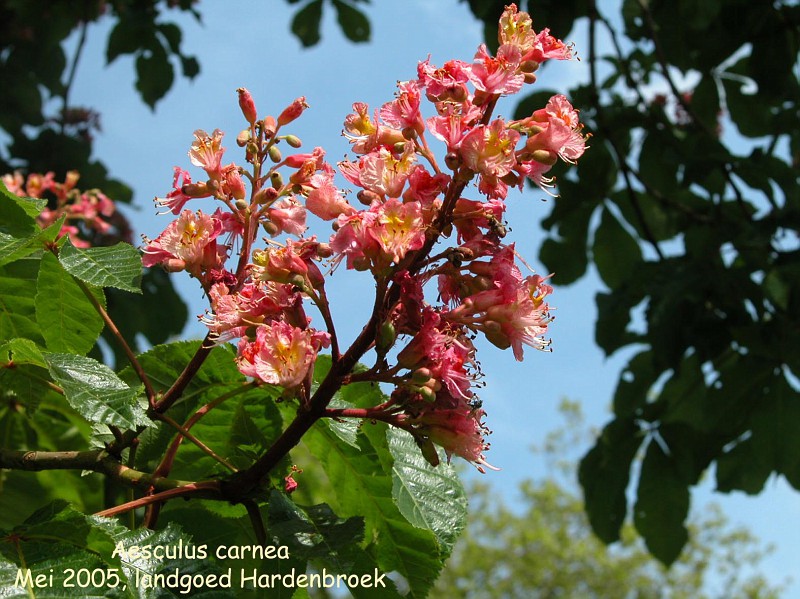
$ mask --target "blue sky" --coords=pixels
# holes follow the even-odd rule
[[[243,123],[237,104],[236,87],[248,87],[261,114],[278,114],[294,97],[305,95],[311,108],[291,128],[308,149],[323,145],[331,162],[339,161],[350,148],[340,135],[343,119],[355,101],[364,101],[374,108],[391,99],[397,81],[416,77],[416,63],[429,55],[436,65],[452,58],[470,60],[482,38],[482,27],[457,0],[383,2],[364,5],[373,22],[372,43],[353,46],[344,39],[330,14],[325,14],[322,43],[307,51],[287,31],[291,13],[297,8],[283,2],[227,1],[202,1],[203,26],[184,16],[173,15],[184,30],[184,50],[199,57],[202,71],[194,82],[180,80],[152,114],[133,90],[133,62],[125,56],[106,69],[104,59],[107,24],[92,26],[71,97],[74,104],[92,106],[102,113],[103,132],[96,138],[96,152],[114,176],[134,186],[136,210],[128,211],[137,232],[154,237],[170,222],[167,216],[156,217],[151,200],[170,191],[173,165],[189,168],[187,153],[194,129],[222,129],[226,134],[227,160],[242,161],[234,140]],[[481,394],[493,434],[487,460],[503,470],[485,475],[501,494],[511,494],[520,478],[545,474],[545,464],[527,449],[563,423],[556,409],[562,397],[580,401],[589,423],[599,428],[607,421],[610,401],[619,372],[631,354],[622,351],[607,360],[594,343],[595,293],[603,287],[595,273],[568,287],[557,287],[550,304],[556,306],[552,354],[527,350],[524,363],[515,362],[509,351],[503,352],[486,343],[478,346],[486,385]],[[799,498],[782,480],[771,481],[759,497],[714,495],[711,476],[692,496],[695,510],[711,499],[719,502],[733,522],[745,524],[763,540],[777,544],[775,553],[760,566],[770,580],[781,581],[797,569]],[[555,200],[534,189],[509,198],[508,219],[518,251],[535,270],[537,251],[544,235],[538,224]],[[352,339],[360,329],[371,305],[369,280],[339,268],[329,288],[334,318],[345,339]],[[575,81],[586,77],[586,63],[574,61],[545,68],[534,89],[553,88],[564,91]],[[190,314],[201,314],[207,305],[196,284],[181,276],[180,290],[190,306]],[[516,102],[513,98],[499,105],[497,114],[511,116]],[[205,330],[193,321],[185,334],[199,338]],[[572,34],[579,55],[588,52],[578,32]],[[315,231],[325,238],[330,232],[323,227]],[[799,580],[791,588],[800,597]],[[534,26],[539,29],[548,25],[535,21]],[[579,447],[576,458],[589,448]]]

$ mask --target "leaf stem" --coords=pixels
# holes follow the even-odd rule
[[[148,377],[136,356],[115,324],[105,309],[91,291],[88,285],[73,275],[73,279],[77,284],[98,313],[119,344],[129,361],[133,370],[144,386],[149,405],[155,407],[155,391]]]

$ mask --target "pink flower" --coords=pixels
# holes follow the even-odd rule
[[[461,143],[461,154],[465,165],[474,171],[483,175],[498,178],[502,177],[509,173],[516,164],[515,148],[520,136],[519,132],[506,128],[504,121],[498,118],[491,122],[489,126],[480,125],[474,128],[466,135]]]
[[[459,148],[462,140],[471,127],[476,123],[482,114],[481,109],[468,101],[461,104],[451,103],[445,103],[440,106],[438,116],[429,118],[427,123],[428,128],[434,136],[447,144],[449,152]]]
[[[462,400],[455,407],[432,409],[424,412],[418,417],[410,420],[416,424],[415,430],[426,436],[434,443],[444,448],[449,461],[453,453],[474,464],[480,472],[485,472],[484,467],[498,470],[486,462],[484,452],[489,449],[489,445],[485,440],[485,436],[490,432],[483,423],[484,410],[477,408],[472,408],[468,402]]]
[[[522,58],[520,50],[517,46],[507,44],[500,46],[496,57],[492,57],[488,52],[485,44],[481,44],[476,55],[470,71],[470,80],[476,88],[486,94],[507,95],[516,93],[521,89],[525,79],[524,74],[517,72]]]
[[[518,12],[515,3],[506,7],[500,19],[498,35],[499,44],[503,45],[508,44],[519,48],[521,55],[521,62],[531,61],[542,63],[549,59],[565,60],[572,58],[572,47],[553,37],[549,33],[549,29],[545,29],[538,33],[533,30],[531,17],[528,13]]]
[[[380,111],[380,117],[388,126],[401,131],[412,130],[419,134],[424,131],[424,123],[420,111],[420,93],[416,82],[412,81],[398,83],[398,91],[396,99],[383,105]]]
[[[306,208],[294,196],[284,198],[267,209],[267,214],[270,221],[277,229],[274,234],[288,233],[293,235],[300,236],[306,231]]]
[[[398,155],[386,148],[382,147],[361,157],[357,164],[347,161],[339,163],[340,171],[350,182],[382,196],[399,197],[416,159],[414,144],[410,142],[404,142],[402,154]]]
[[[368,115],[368,106],[364,103],[353,103],[353,112],[345,117],[343,135],[352,143],[353,151],[359,154],[364,154],[382,146],[390,146],[396,143],[406,141],[401,130],[378,123],[378,116],[376,111],[374,122]]]
[[[279,386],[285,389],[293,389],[301,385],[309,376],[318,351],[323,347],[328,347],[330,343],[329,333],[295,327],[283,321],[269,323],[257,327],[255,340],[251,342],[246,338],[242,338],[238,345],[237,365],[241,373],[265,383]]]
[[[549,59],[564,60],[568,60],[572,58],[572,44],[566,44],[562,41],[550,35],[548,27],[537,34],[533,48],[525,55],[524,60],[532,60],[538,63],[542,63]]]
[[[418,63],[418,85],[425,89],[427,98],[433,102],[448,101],[464,101],[469,95],[465,84],[469,79],[469,65],[459,60],[449,60],[440,68],[435,67],[430,64],[430,57],[426,61]]]
[[[490,342],[502,349],[512,347],[515,359],[519,361],[523,359],[523,344],[545,351],[551,343],[543,337],[550,322],[549,307],[543,300],[552,290],[543,277],[536,275],[523,278],[514,261],[514,245],[504,248],[493,257],[488,266],[493,274],[492,287],[467,297],[460,306],[444,314],[446,319],[482,332]]]
[[[167,194],[166,198],[155,198],[155,202],[157,206],[166,208],[176,215],[180,213],[186,202],[195,197],[185,194],[183,191],[184,186],[191,184],[192,180],[188,172],[176,166],[174,167],[173,190]]]
[[[221,146],[221,141],[224,134],[221,130],[217,129],[210,136],[203,130],[199,129],[194,132],[195,141],[191,145],[189,156],[191,163],[204,169],[208,175],[210,179],[218,180],[221,176],[221,161],[224,150]]]
[[[403,194],[404,201],[418,201],[424,208],[433,207],[436,200],[447,188],[452,177],[443,173],[433,175],[426,170],[422,165],[417,164],[411,170],[407,179],[408,187]]]
[[[171,270],[186,270],[199,278],[202,271],[221,265],[222,257],[217,246],[216,239],[222,231],[222,224],[220,220],[199,211],[196,214],[189,210],[184,210],[177,220],[173,221],[155,240],[150,241],[144,249],[143,266],[148,267],[158,264],[163,264]]]
[[[424,243],[425,235],[420,204],[416,202],[404,203],[397,199],[392,198],[376,208],[377,218],[373,226],[369,227],[369,233],[377,241],[385,259],[398,264],[408,252],[419,249]]]
[[[309,181],[310,190],[308,191],[305,205],[308,210],[318,217],[324,220],[333,220],[342,214],[349,215],[354,213],[355,209],[348,203],[334,183],[334,177],[333,172],[324,172],[313,175]]]
[[[508,44],[518,47],[523,57],[534,45],[537,38],[532,26],[532,20],[529,14],[525,12],[518,12],[516,4],[509,4],[505,9],[499,20],[498,39],[500,45]]]
[[[280,284],[269,281],[247,281],[238,292],[232,293],[226,283],[214,283],[208,293],[211,304],[212,312],[200,317],[200,321],[216,336],[216,342],[222,342],[243,336],[247,328],[281,318],[294,309],[298,301],[298,294],[291,285]]]
[[[526,151],[546,150],[555,154],[566,162],[573,163],[584,153],[586,139],[581,132],[582,126],[579,120],[578,113],[564,95],[554,95],[548,102],[545,108],[535,111],[530,120],[541,128],[540,132],[530,136],[526,144]]]

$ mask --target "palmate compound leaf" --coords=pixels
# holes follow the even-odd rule
[[[77,248],[68,241],[60,250],[59,259],[66,271],[85,282],[96,287],[113,287],[133,293],[141,293],[140,289],[142,272],[142,265],[139,253],[132,245],[122,242],[110,247],[96,247],[85,249]]]
[[[130,387],[124,382],[109,368],[93,359],[72,354],[52,353],[43,353],[52,377],[64,391],[67,400],[72,407],[90,422],[119,426],[126,429],[133,429],[149,423],[143,407],[139,402],[140,387]]]

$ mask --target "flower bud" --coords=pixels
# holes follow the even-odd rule
[[[252,97],[248,90],[244,88],[238,88],[237,90],[239,98],[239,105],[246,120],[252,125],[254,124],[257,119],[257,111]]]
[[[504,183],[512,187],[515,187],[519,185],[519,177],[515,172],[510,172],[500,178]]]
[[[534,73],[539,68],[540,64],[539,62],[532,60],[526,60],[521,63],[518,68],[520,72],[525,73]]]
[[[211,194],[207,184],[203,182],[199,182],[197,183],[192,183],[186,184],[181,187],[181,192],[185,195],[193,198],[206,197]]]
[[[375,342],[378,353],[384,355],[393,346],[397,336],[393,323],[389,320],[383,322],[378,331]]]
[[[323,259],[331,257],[333,255],[333,251],[329,243],[319,243],[316,253],[318,257]]]
[[[398,154],[402,154],[405,150],[405,146],[406,142],[404,141],[402,142],[397,142],[394,144],[392,149],[393,153]]]
[[[245,147],[250,142],[251,138],[251,133],[249,129],[244,129],[237,135],[236,142],[239,147]]]
[[[237,210],[243,211],[247,209],[249,205],[247,201],[243,199],[237,199],[234,204]]]
[[[266,139],[271,139],[274,135],[276,131],[277,127],[275,119],[271,116],[267,116],[263,121],[263,128],[264,134]]]
[[[275,171],[270,176],[271,181],[273,188],[278,189],[283,186],[283,178],[279,172]]]
[[[370,206],[374,201],[380,201],[381,198],[379,194],[370,190],[363,189],[358,192],[356,196],[360,203],[366,206]]]
[[[418,369],[413,372],[411,378],[411,382],[416,385],[425,386],[431,379],[431,371],[427,368],[422,367]]]
[[[365,271],[369,269],[371,264],[370,260],[365,256],[359,256],[354,259],[353,262],[354,269],[357,271]]]
[[[427,402],[432,403],[436,400],[436,393],[429,386],[424,386],[419,388],[419,393],[422,399]]]
[[[271,145],[268,151],[269,158],[275,163],[281,162],[282,156],[280,149],[276,145]]]
[[[455,171],[461,166],[462,161],[460,155],[456,152],[448,152],[445,157],[445,163],[448,168]]]
[[[535,74],[531,73],[524,73],[524,79],[523,79],[525,84],[532,84],[536,82],[537,78]]]
[[[533,151],[531,156],[534,161],[547,165],[554,165],[557,161],[557,155],[553,152],[543,149]]]
[[[285,139],[288,144],[289,145],[294,148],[299,148],[303,145],[301,141],[297,136],[293,135],[288,135],[284,137],[286,138]]]
[[[414,438],[425,460],[433,467],[439,466],[440,461],[439,456],[436,448],[431,439],[427,437],[420,437],[415,434]]]
[[[271,237],[276,235],[280,231],[277,225],[270,221],[262,221],[262,227],[267,234]]]
[[[186,264],[184,260],[176,258],[168,259],[164,264],[164,268],[169,272],[180,272],[184,270],[186,266]]]
[[[274,202],[278,198],[279,194],[277,190],[273,188],[269,187],[263,187],[254,195],[253,202],[258,205],[262,205]]]
[[[402,131],[402,136],[407,140],[412,141],[418,137],[418,133],[414,127],[405,127]],[[401,149],[400,151],[402,151],[402,147]]]
[[[277,120],[278,126],[284,126],[297,119],[308,106],[303,95],[295,100],[287,107],[283,111],[279,116]]]

